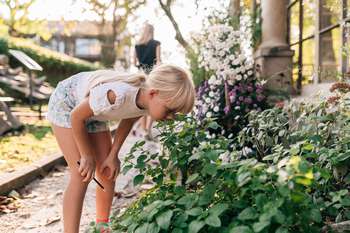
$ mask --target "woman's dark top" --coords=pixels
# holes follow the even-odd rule
[[[147,43],[145,44],[139,44],[135,46],[136,55],[139,62],[138,68],[143,70],[147,73],[149,73],[152,69],[153,67],[156,63],[156,47],[161,44],[160,43],[159,41],[152,39]]]

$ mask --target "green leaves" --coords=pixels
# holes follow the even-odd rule
[[[214,196],[216,190],[216,186],[213,184],[208,184],[208,185],[204,187],[204,189],[199,198],[199,205],[205,205],[209,204]]]
[[[135,186],[142,183],[144,179],[144,175],[140,174],[136,176],[135,176],[133,180],[134,186]]]
[[[319,209],[312,209],[310,212],[310,218],[314,221],[318,223],[321,223],[322,221],[322,217]]]
[[[268,221],[264,221],[260,222],[260,221],[258,222],[253,224],[253,226],[254,232],[258,232],[257,233],[262,231],[263,229],[269,225],[270,225],[270,222]]]
[[[210,226],[216,227],[220,227],[221,225],[221,221],[219,217],[216,215],[212,214],[210,215],[205,219],[205,223]]]
[[[204,175],[209,175],[213,176],[216,175],[217,170],[217,166],[215,164],[209,163],[210,164],[206,164],[203,168],[201,172]]]
[[[209,213],[214,215],[219,216],[225,211],[227,210],[229,206],[227,205],[229,204],[223,203],[219,203],[215,205],[209,209]]]
[[[187,214],[191,216],[197,216],[202,214],[203,213],[203,209],[200,207],[196,207],[194,208],[193,208],[189,210],[186,211]]]
[[[193,221],[189,224],[189,226],[188,233],[196,233],[198,232],[204,227],[205,223],[204,221],[195,220]]]
[[[167,230],[168,229],[170,225],[170,221],[173,215],[173,211],[171,210],[167,210],[156,217],[156,221],[159,227],[165,230]]]
[[[160,230],[160,228],[156,223],[152,222],[154,223],[150,223],[148,226],[147,233],[158,233]]]
[[[190,184],[197,180],[197,179],[199,176],[199,174],[197,173],[195,173],[190,176],[188,178],[186,182],[186,184]]]
[[[231,233],[255,233],[247,226],[238,226],[233,228],[228,232]]]
[[[341,167],[348,169],[350,141],[350,125],[344,130],[341,142],[334,141],[333,137],[340,139],[326,123],[314,123],[309,118],[308,125],[301,125],[293,118],[290,122],[287,114],[281,110],[272,110],[257,115],[240,134],[240,138],[228,141],[235,144],[229,153],[227,139],[209,137],[192,122],[181,122],[182,126],[172,121],[162,134],[163,151],[152,159],[159,159],[161,165],[152,167],[146,162],[152,157],[144,151],[138,152],[137,164],[140,174],[134,178],[134,184],[140,184],[147,175],[154,179],[160,177],[165,179],[157,183],[156,188],[145,195],[131,208],[127,209],[127,217],[117,223],[120,228],[129,232],[145,230],[152,232],[186,233],[213,232],[238,233],[263,233],[270,232],[285,233],[298,232],[319,233],[327,217],[337,222],[350,219],[350,197],[347,187],[350,182],[350,176],[347,169],[335,180],[333,171]],[[222,158],[224,153],[230,155],[230,162],[226,162]],[[297,120],[303,121],[310,116],[305,115]],[[211,129],[220,129],[214,123]],[[128,166],[125,170],[136,167]],[[178,178],[186,178],[179,182]],[[309,115],[315,114],[309,111]]]
[[[140,169],[144,169],[146,165],[145,161],[147,158],[147,156],[143,154],[144,155],[140,155],[137,159],[137,163],[135,167],[136,168]]]
[[[218,123],[213,121],[214,122],[211,122],[209,123],[208,128],[216,130],[216,129],[220,128],[220,125]]]
[[[196,194],[190,193],[191,194],[187,194],[179,199],[177,202],[177,204],[182,205],[184,205],[186,209],[188,209],[192,207],[192,206],[196,204],[198,196]]]
[[[245,209],[238,215],[238,219],[243,221],[246,220],[253,220],[257,218],[258,216],[257,212],[254,208],[250,207],[249,207]]]
[[[155,223],[145,223],[141,225],[135,230],[135,233],[146,233],[144,232],[151,233],[158,233],[160,230],[159,226]]]
[[[241,187],[248,183],[251,179],[251,175],[249,171],[239,174],[237,178],[238,186]]]

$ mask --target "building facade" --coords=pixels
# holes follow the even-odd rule
[[[288,27],[287,34],[287,40],[295,54],[293,57],[293,79],[296,80],[299,89],[303,84],[310,83],[333,82],[343,78],[347,78],[349,71],[349,45],[348,41],[350,14],[350,0],[289,0],[287,4],[287,13],[288,11],[287,22]]]
[[[262,41],[256,52],[256,63],[260,71],[260,75],[270,79],[270,85],[275,89],[286,89],[289,84],[290,89],[300,93],[303,85],[313,83],[313,84],[337,81],[342,78],[345,79],[349,77],[350,69],[349,59],[350,53],[349,41],[350,11],[350,0],[253,0],[256,5],[261,7],[262,23]]]
[[[111,46],[103,42],[105,38],[113,37],[113,33],[112,22],[107,21],[103,27],[102,27],[100,23],[96,21],[53,21],[49,22],[49,28],[55,28],[55,31],[49,41],[41,41],[41,45],[43,46],[68,55],[93,62],[100,62],[104,51],[110,51],[110,49],[102,46]],[[114,47],[115,55],[119,61],[129,61],[130,57],[128,43],[125,43],[126,38],[128,37],[128,33],[124,32],[125,33],[119,34],[114,39]],[[124,48],[123,51],[119,51],[121,46]]]

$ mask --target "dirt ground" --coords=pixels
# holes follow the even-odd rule
[[[17,206],[19,206],[17,210],[9,213],[0,215],[0,232],[12,233],[54,233],[63,232],[62,211],[62,205],[63,193],[69,180],[69,171],[67,167],[62,166],[58,166],[43,178],[37,179],[20,190],[17,190],[20,195],[19,199],[15,201]],[[112,212],[127,207],[137,196],[140,191],[151,187],[151,185],[144,185],[137,188],[132,186],[132,180],[135,175],[135,171],[131,171],[127,174],[118,176],[117,182],[116,191],[122,192],[126,194],[119,198],[115,197],[113,203]],[[95,196],[96,182],[90,182],[84,202],[80,232],[85,232],[89,227],[90,222],[95,220]],[[120,153],[122,159],[124,154],[126,154],[133,144],[141,138],[130,135],[125,142]],[[149,149],[155,151],[159,149],[158,143],[148,142],[145,146]]]

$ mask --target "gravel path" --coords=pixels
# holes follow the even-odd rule
[[[44,178],[38,179],[29,184],[17,192],[21,193],[21,198],[16,201],[20,206],[16,212],[0,215],[0,232],[12,233],[54,233],[63,232],[62,207],[63,192],[68,182],[69,174],[67,167],[61,166],[57,166],[48,174]],[[82,214],[80,232],[84,232],[88,229],[89,223],[95,219],[95,192],[96,186],[95,182],[90,182],[85,199]],[[135,171],[131,171],[124,176],[120,175],[117,180],[116,191],[128,190],[132,193],[137,194],[137,190],[132,185],[132,180],[135,175]],[[137,195],[131,195],[131,197],[114,198],[112,212],[118,209],[124,208],[136,198]],[[120,155],[124,155],[139,138],[131,135],[130,135],[125,142],[121,150]],[[157,143],[148,142],[145,146],[151,150],[156,151],[159,147]],[[144,185],[139,189],[148,189],[151,185]]]

